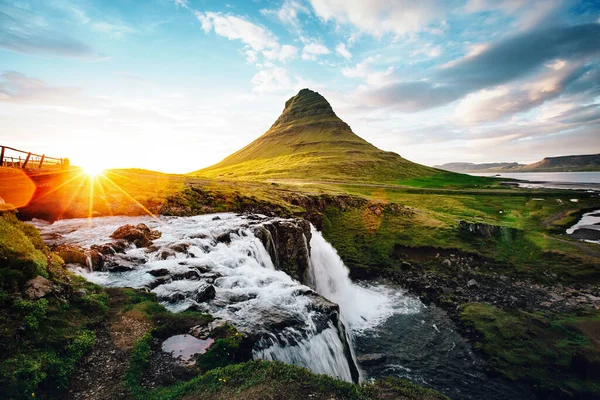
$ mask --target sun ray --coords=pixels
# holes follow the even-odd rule
[[[107,176],[105,174],[105,178],[118,190],[140,207],[146,213],[157,221],[162,223],[162,221],[155,215],[142,204],[122,188],[111,179]]]

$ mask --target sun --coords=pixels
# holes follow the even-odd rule
[[[92,163],[87,165],[82,166],[82,170],[87,176],[91,177],[95,177],[102,174],[105,170],[105,168],[97,164]]]

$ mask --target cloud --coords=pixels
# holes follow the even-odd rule
[[[507,116],[527,111],[559,96],[567,90],[571,84],[578,81],[588,69],[577,65],[567,66],[564,61],[560,60],[549,65],[548,70],[538,75],[533,79],[529,79],[525,81],[519,81],[509,86],[500,86],[490,90],[486,89],[469,94],[457,105],[455,117],[460,123],[475,123],[495,121]],[[556,69],[559,64],[560,68]]]
[[[435,46],[430,44],[426,44],[428,45],[421,46],[410,54],[411,57],[415,57],[422,54],[430,58],[434,58],[440,56],[442,52],[440,46],[438,45]]]
[[[357,64],[352,68],[343,68],[342,73],[345,77],[352,78],[363,78],[369,85],[380,86],[389,83],[394,80],[394,67],[389,67],[383,71],[378,71],[373,68],[373,64],[377,63],[378,57],[370,57]]]
[[[600,24],[586,24],[574,26],[558,26],[521,33],[507,38],[497,43],[471,49],[467,56],[445,65],[433,73],[428,81],[395,82],[386,86],[361,90],[361,94],[372,104],[381,106],[386,105],[405,111],[416,111],[440,106],[461,98],[471,93],[507,84],[512,81],[528,77],[544,71],[545,64],[552,63],[558,60],[571,61],[576,64],[597,62],[600,54]],[[581,76],[574,82],[558,86],[553,96],[559,95],[562,90],[577,90],[577,82],[585,76]],[[485,101],[491,97],[503,95],[499,89],[480,93],[479,99]],[[513,91],[514,99],[524,106],[527,102],[523,100],[524,92],[519,93]],[[589,82],[580,85],[579,91],[590,87]],[[589,71],[588,78],[594,80],[596,75]],[[528,108],[508,107],[515,111]],[[592,72],[597,69],[590,67]]]
[[[279,47],[276,37],[270,31],[251,22],[241,17],[217,12],[208,12],[204,13],[196,11],[194,13],[196,17],[201,23],[202,28],[206,34],[213,30],[217,34],[225,37],[231,40],[239,40],[248,45],[255,50],[261,51],[267,49],[273,49]]]
[[[0,75],[0,102],[23,103],[35,103],[39,104],[44,103],[58,104],[69,102],[75,97],[80,97],[82,93],[81,89],[68,87],[53,87],[48,85],[43,81],[39,79],[28,77],[16,71],[6,71]]]
[[[348,49],[347,49],[345,44],[343,43],[339,43],[336,47],[335,49],[337,53],[347,60],[350,60],[352,57],[352,55]]]
[[[302,53],[302,60],[316,60],[319,56],[329,54],[330,50],[324,45],[319,43],[314,42],[308,44],[304,46]]]
[[[316,15],[326,21],[333,20],[341,24],[352,24],[361,31],[380,37],[385,34],[403,35],[408,33],[421,31],[428,27],[434,20],[442,21],[448,2],[432,0],[422,0],[418,1],[410,0],[372,0],[368,1],[358,0],[309,0]]]
[[[25,54],[45,54],[77,58],[99,58],[95,51],[87,45],[81,41],[61,32],[45,20],[32,14],[26,10],[15,7],[0,4],[0,47],[9,50]]]
[[[274,10],[264,9],[260,12],[265,15],[269,15],[271,14],[276,15],[281,22],[285,24],[293,27],[299,30],[300,22],[299,15],[303,13],[308,13],[309,11],[305,6],[298,2],[293,0],[285,0],[280,9]]]
[[[469,0],[465,7],[466,11],[472,13],[492,11],[499,11],[514,18],[516,28],[523,30],[528,30],[540,25],[543,23],[547,24],[552,21],[560,18],[565,8],[574,2],[571,0],[547,0],[541,1],[519,0]]]
[[[286,68],[278,67],[273,67],[271,68],[262,70],[255,74],[251,81],[254,86],[253,91],[261,93],[270,93],[275,92],[288,91],[298,86],[298,79],[291,76]]]
[[[289,45],[280,45],[276,36],[269,30],[253,23],[242,17],[216,12],[208,12],[204,13],[197,11],[193,11],[197,19],[201,22],[201,26],[205,33],[213,31],[217,34],[232,40],[239,40],[250,48],[245,51],[248,62],[253,63],[258,62],[258,53],[262,54],[267,60],[276,61],[285,61],[297,58],[298,50],[295,46]]]

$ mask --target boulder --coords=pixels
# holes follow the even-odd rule
[[[66,264],[78,264],[86,267],[87,258],[84,248],[76,245],[64,244],[56,247],[53,251],[57,254],[63,259]]]
[[[41,298],[49,294],[52,290],[52,283],[47,279],[39,275],[34,278],[26,282],[25,288],[25,294],[29,299],[36,300]]]
[[[231,233],[229,232],[219,235],[216,239],[218,241],[216,242],[229,244],[231,241]]]
[[[311,234],[310,221],[299,219],[289,219],[283,220],[275,219],[254,227],[254,235],[261,241],[269,253],[276,269],[284,271],[293,278],[305,284],[307,280],[305,274],[310,263],[310,244]]]
[[[585,228],[581,228],[576,230],[575,230],[570,236],[575,239],[584,240],[590,240],[595,241],[600,240],[600,230],[594,229]]]
[[[213,285],[207,284],[209,285],[204,285],[200,287],[197,291],[195,295],[195,300],[200,303],[209,301],[215,298],[216,294],[216,293],[215,289]]]
[[[386,354],[380,353],[375,353],[373,354],[368,354],[362,355],[357,357],[357,360],[360,364],[365,365],[375,365],[380,364],[386,361],[387,357]]]
[[[516,236],[519,230],[502,226],[493,225],[482,223],[469,223],[465,221],[459,221],[458,230],[463,233],[483,238],[487,238],[498,237],[506,235]]]
[[[141,223],[135,226],[128,224],[120,227],[114,232],[111,234],[111,238],[116,239],[121,239],[134,244],[138,247],[147,247],[151,245],[152,241],[161,237],[161,232],[155,230],[151,230],[146,224]]]
[[[479,285],[479,283],[474,279],[472,279],[467,282],[467,285],[469,288],[474,287],[478,287]]]

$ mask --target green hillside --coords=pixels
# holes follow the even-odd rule
[[[287,101],[281,115],[268,131],[250,144],[213,166],[191,173],[191,175],[249,180],[288,179],[324,180],[381,183],[398,183],[409,179],[434,175],[440,172],[439,170],[413,163],[392,152],[382,151],[353,133],[350,127],[337,116],[325,98],[318,93],[307,89],[302,89],[298,94]]]

